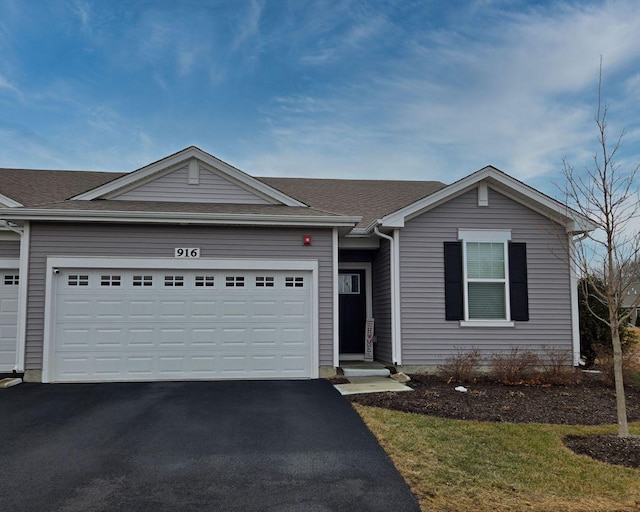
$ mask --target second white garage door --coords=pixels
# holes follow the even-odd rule
[[[56,274],[51,376],[49,380],[61,382],[239,378],[302,378],[311,376],[312,326],[311,271],[174,270],[66,269]]]
[[[15,368],[16,362],[17,328],[18,306],[18,296],[19,274],[18,269],[0,269],[0,372],[7,372],[11,371]]]

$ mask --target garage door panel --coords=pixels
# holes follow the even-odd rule
[[[237,345],[246,346],[247,342],[247,329],[243,327],[236,328],[221,328],[221,342],[222,346],[227,346],[232,345],[239,346]]]
[[[74,328],[58,325],[56,332],[56,338],[58,341],[56,349],[61,351],[70,350],[78,350],[83,348],[87,349],[90,348],[90,341],[93,337],[91,331],[92,329],[88,327]]]
[[[97,309],[96,317],[99,321],[106,320],[123,320],[128,315],[128,304],[122,300],[95,300],[95,306]]]
[[[207,301],[195,300],[191,302],[191,306],[190,310],[192,318],[201,321],[214,321],[217,315],[217,311],[216,302],[211,300]]]
[[[153,347],[156,338],[155,333],[153,328],[130,328],[128,331],[128,346],[135,349],[139,349],[145,347]]]
[[[281,330],[281,335],[282,345],[290,347],[296,345],[300,347],[305,346],[310,334],[308,329],[303,327],[298,328],[292,327],[288,327]]]
[[[62,301],[56,306],[57,319],[61,321],[70,320],[91,320],[95,312],[96,308],[92,300],[88,299],[67,299],[69,300]]]
[[[120,328],[99,328],[95,330],[95,348],[99,350],[107,348],[112,348],[121,349],[124,347],[126,339],[124,329]]]
[[[140,300],[130,299],[128,304],[129,308],[128,312],[130,320],[147,320],[152,319],[157,316],[155,306],[155,302],[151,300]]]
[[[56,295],[52,376],[57,381],[186,379],[309,377],[311,373],[311,316],[310,273],[291,273],[283,271],[257,272],[130,270],[122,271],[74,269],[60,273]],[[226,286],[227,277],[231,277],[231,286]],[[285,281],[290,275],[294,281]]]

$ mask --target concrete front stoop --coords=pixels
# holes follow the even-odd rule
[[[348,377],[349,383],[343,384],[337,384],[333,386],[343,395],[347,395],[363,393],[390,392],[394,392],[413,391],[413,389],[388,377],[374,376],[366,377]]]
[[[390,370],[382,364],[378,362],[342,362],[338,373],[342,375],[350,382],[333,386],[343,395],[363,393],[412,391],[413,389],[403,384],[407,382],[411,379],[403,374],[399,373],[392,375]]]

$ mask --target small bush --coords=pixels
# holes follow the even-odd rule
[[[456,355],[449,358],[441,365],[437,368],[437,375],[449,383],[453,382],[460,383],[469,383],[476,382],[478,375],[482,357],[479,350],[475,349],[464,351],[457,349]]]
[[[508,385],[512,385],[531,384],[536,383],[539,377],[539,369],[541,366],[541,361],[539,357],[531,351],[527,350],[523,351],[514,346],[508,354],[495,354],[491,357],[489,371],[488,375],[491,380]]]
[[[580,370],[573,367],[572,354],[571,350],[560,350],[547,346],[543,346],[544,355],[540,360],[539,382],[542,384],[557,385],[566,385],[575,384],[581,381],[582,373]]]
[[[623,370],[623,379],[625,384],[637,386],[638,376],[640,373],[640,351],[636,350],[623,350],[622,364]],[[602,372],[602,378],[604,383],[610,386],[615,386],[613,354],[611,349],[607,348],[598,352],[596,361],[598,367]]]

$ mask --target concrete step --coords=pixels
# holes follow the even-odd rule
[[[370,368],[342,367],[343,373],[346,378],[353,377],[390,377],[390,371],[386,368]]]

